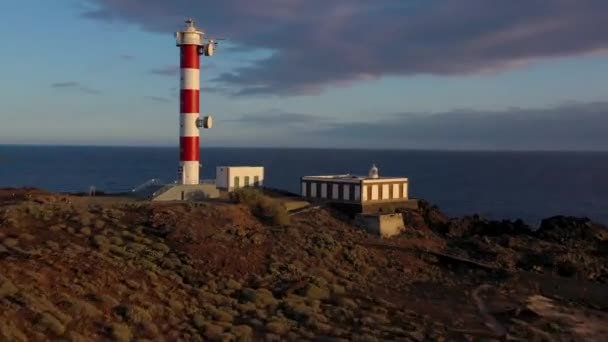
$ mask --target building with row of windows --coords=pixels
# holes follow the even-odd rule
[[[220,166],[216,168],[216,185],[218,189],[230,192],[245,187],[262,187],[264,184],[264,167],[255,166]]]
[[[309,199],[327,201],[336,203],[351,204],[361,206],[368,206],[374,204],[384,204],[409,202],[409,185],[408,178],[398,177],[380,177],[378,169],[374,164],[370,170],[368,176],[360,176],[347,174],[339,175],[311,176],[306,176],[301,178],[301,196]]]

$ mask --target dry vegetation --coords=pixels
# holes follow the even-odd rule
[[[161,204],[109,201],[46,194],[33,190],[0,190],[0,341],[56,340],[79,341],[111,340],[120,341],[209,341],[291,340],[364,341],[398,340],[421,341],[514,339],[525,340],[603,340],[607,339],[606,320],[607,243],[603,231],[586,221],[554,220],[538,233],[531,233],[514,223],[506,223],[498,230],[492,223],[478,219],[448,220],[436,209],[425,206],[419,212],[406,212],[411,228],[403,236],[387,241],[362,233],[337,213],[321,209],[290,217],[283,207],[257,192],[236,192],[233,203]]]
[[[290,223],[290,217],[285,207],[278,201],[265,195],[259,190],[252,188],[242,188],[230,194],[232,201],[238,204],[244,204],[249,207],[253,215],[268,223],[281,226],[288,226]]]

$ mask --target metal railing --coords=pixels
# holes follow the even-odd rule
[[[131,192],[135,193],[136,192],[140,191],[150,186],[155,185],[159,185],[163,184],[161,180],[159,179],[155,179],[153,178],[132,189]]]

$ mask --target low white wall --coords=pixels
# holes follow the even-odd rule
[[[356,218],[356,224],[367,231],[368,233],[380,236],[384,238],[389,238],[401,234],[405,229],[403,215],[399,213],[400,214],[372,215],[359,214]]]
[[[161,191],[157,196],[152,198],[152,201],[200,201],[208,199],[219,198],[220,195],[219,191],[214,184],[209,184],[187,185],[177,184]]]

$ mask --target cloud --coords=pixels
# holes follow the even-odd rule
[[[95,95],[102,93],[100,91],[86,86],[74,81],[68,81],[66,82],[58,82],[51,84],[51,87],[57,89],[62,89],[76,91],[86,94]]]
[[[173,102],[169,99],[163,97],[153,96],[144,96],[145,99],[156,102],[165,103],[170,103]]]
[[[269,110],[243,115],[239,118],[225,121],[242,123],[246,125],[273,126],[306,125],[318,123],[325,120],[325,118],[312,114],[292,113],[276,109]]]
[[[130,61],[135,59],[136,58],[132,55],[127,54],[123,54],[119,56],[119,58],[126,61]]]
[[[472,110],[457,110],[440,113],[403,113],[382,116],[373,121],[363,122],[340,123],[316,132],[317,136],[331,136],[337,141],[359,147],[455,149],[484,149],[547,150],[608,150],[608,134],[604,131],[608,124],[608,101],[595,103],[571,103],[549,108],[537,109],[513,108],[500,111],[484,112]]]
[[[220,33],[241,49],[265,49],[272,52],[271,56],[217,77],[215,81],[236,89],[239,95],[274,94],[287,96],[322,93],[328,86],[344,86],[357,81],[388,76],[404,76],[418,74],[455,75],[495,72],[516,68],[541,59],[563,57],[605,51],[608,47],[608,22],[604,19],[608,10],[608,0],[373,0],[259,0],[252,6],[249,0],[228,0],[213,4],[211,12],[209,2],[185,0],[89,0],[95,7],[83,15],[97,20],[130,22],[146,30],[166,34],[176,30],[182,19],[193,15],[212,34]]]
[[[152,69],[148,72],[155,75],[164,76],[169,76],[173,77],[179,75],[180,71],[180,67],[176,65],[167,65],[169,66],[165,66],[153,69]]]

